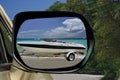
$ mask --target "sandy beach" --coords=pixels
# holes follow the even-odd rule
[[[39,48],[27,47],[23,47],[25,46],[21,47],[26,50],[22,53],[20,54],[23,55],[27,55],[25,56],[29,55],[32,56],[45,57],[65,57],[65,53],[66,55],[67,53],[72,51],[72,53],[73,51],[75,55],[76,53],[76,57],[80,57],[81,57],[81,58],[85,56],[85,50],[75,49],[57,49],[43,48]],[[78,56],[78,55],[79,55],[80,56]]]
[[[80,61],[81,63],[81,59],[76,58],[74,61],[68,61],[63,57],[29,57],[23,56],[22,58],[25,63],[29,66],[34,68],[47,69],[60,68],[73,66],[79,63]]]
[[[74,49],[58,49],[42,48],[26,47],[22,46],[23,50],[24,49],[26,50],[22,53],[20,53],[21,56],[24,62],[29,66],[34,68],[49,69],[57,68],[70,67],[76,65],[81,62],[81,60],[85,57],[85,53],[84,50]],[[73,51],[75,55],[75,60],[73,61],[68,61],[65,56],[66,56],[67,53],[71,51]]]

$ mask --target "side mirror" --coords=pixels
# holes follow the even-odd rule
[[[14,20],[14,24],[13,45],[13,52],[14,56],[17,62],[27,70],[31,71],[40,72],[60,73],[71,72],[78,70],[86,63],[93,49],[95,41],[93,35],[92,30],[89,25],[85,18],[81,15],[76,13],[68,12],[24,12],[17,14]]]

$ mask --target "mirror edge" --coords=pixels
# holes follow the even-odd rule
[[[14,30],[13,37],[13,54],[16,61],[23,67],[28,70],[35,72],[40,72],[55,73],[65,73],[72,72],[76,71],[80,69],[85,65],[88,60],[88,59],[91,54],[91,53],[93,50],[95,43],[94,36],[92,32],[92,30],[89,25],[86,19],[81,15],[76,13],[70,12],[60,12],[62,11],[52,12],[39,11],[35,12],[33,11],[31,12],[23,12],[16,15],[14,19],[14,25],[13,32]],[[87,39],[89,47],[88,45],[88,51],[87,51],[89,54],[79,65],[71,67],[68,69],[69,68],[54,69],[37,69],[31,68],[25,64],[24,63],[22,60],[21,58],[20,60],[20,55],[19,55],[17,50],[16,47],[16,37],[21,24],[26,20],[29,19],[37,18],[41,18],[56,17],[64,17],[62,16],[76,17],[80,18],[83,22],[85,26],[87,31],[86,30],[87,34],[88,39],[87,37]],[[81,68],[80,66],[81,64]]]

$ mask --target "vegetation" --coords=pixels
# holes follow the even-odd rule
[[[62,3],[58,1],[54,3],[51,7],[46,10],[51,11],[69,11],[79,13],[85,16],[91,26],[94,30],[94,32],[96,43],[94,53],[89,60],[89,61],[85,67],[81,70],[78,72],[83,73],[87,72],[92,73],[104,74],[105,78],[104,76],[103,80],[117,80],[117,79],[120,75],[120,36],[120,3],[118,2],[113,2],[110,0],[75,0],[67,0],[66,3]]]

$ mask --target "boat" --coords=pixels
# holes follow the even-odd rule
[[[17,44],[21,46],[25,49],[29,50],[29,52],[38,53],[36,52],[40,53],[44,53],[45,55],[45,53],[50,54],[51,53],[58,56],[58,55],[63,54],[65,54],[66,59],[69,61],[72,61],[76,58],[74,57],[78,55],[75,54],[79,54],[82,55],[82,58],[86,57],[85,56],[86,51],[86,47],[82,44],[73,43],[61,41],[62,40],[47,39],[45,39],[39,42],[28,42],[30,41],[22,42],[17,42]]]
[[[30,41],[24,42],[18,42],[16,43],[22,46],[34,47],[45,48],[49,48],[62,49],[85,49],[85,46],[84,45],[75,43],[65,42],[61,40],[45,39],[43,41],[37,42],[28,42]]]

